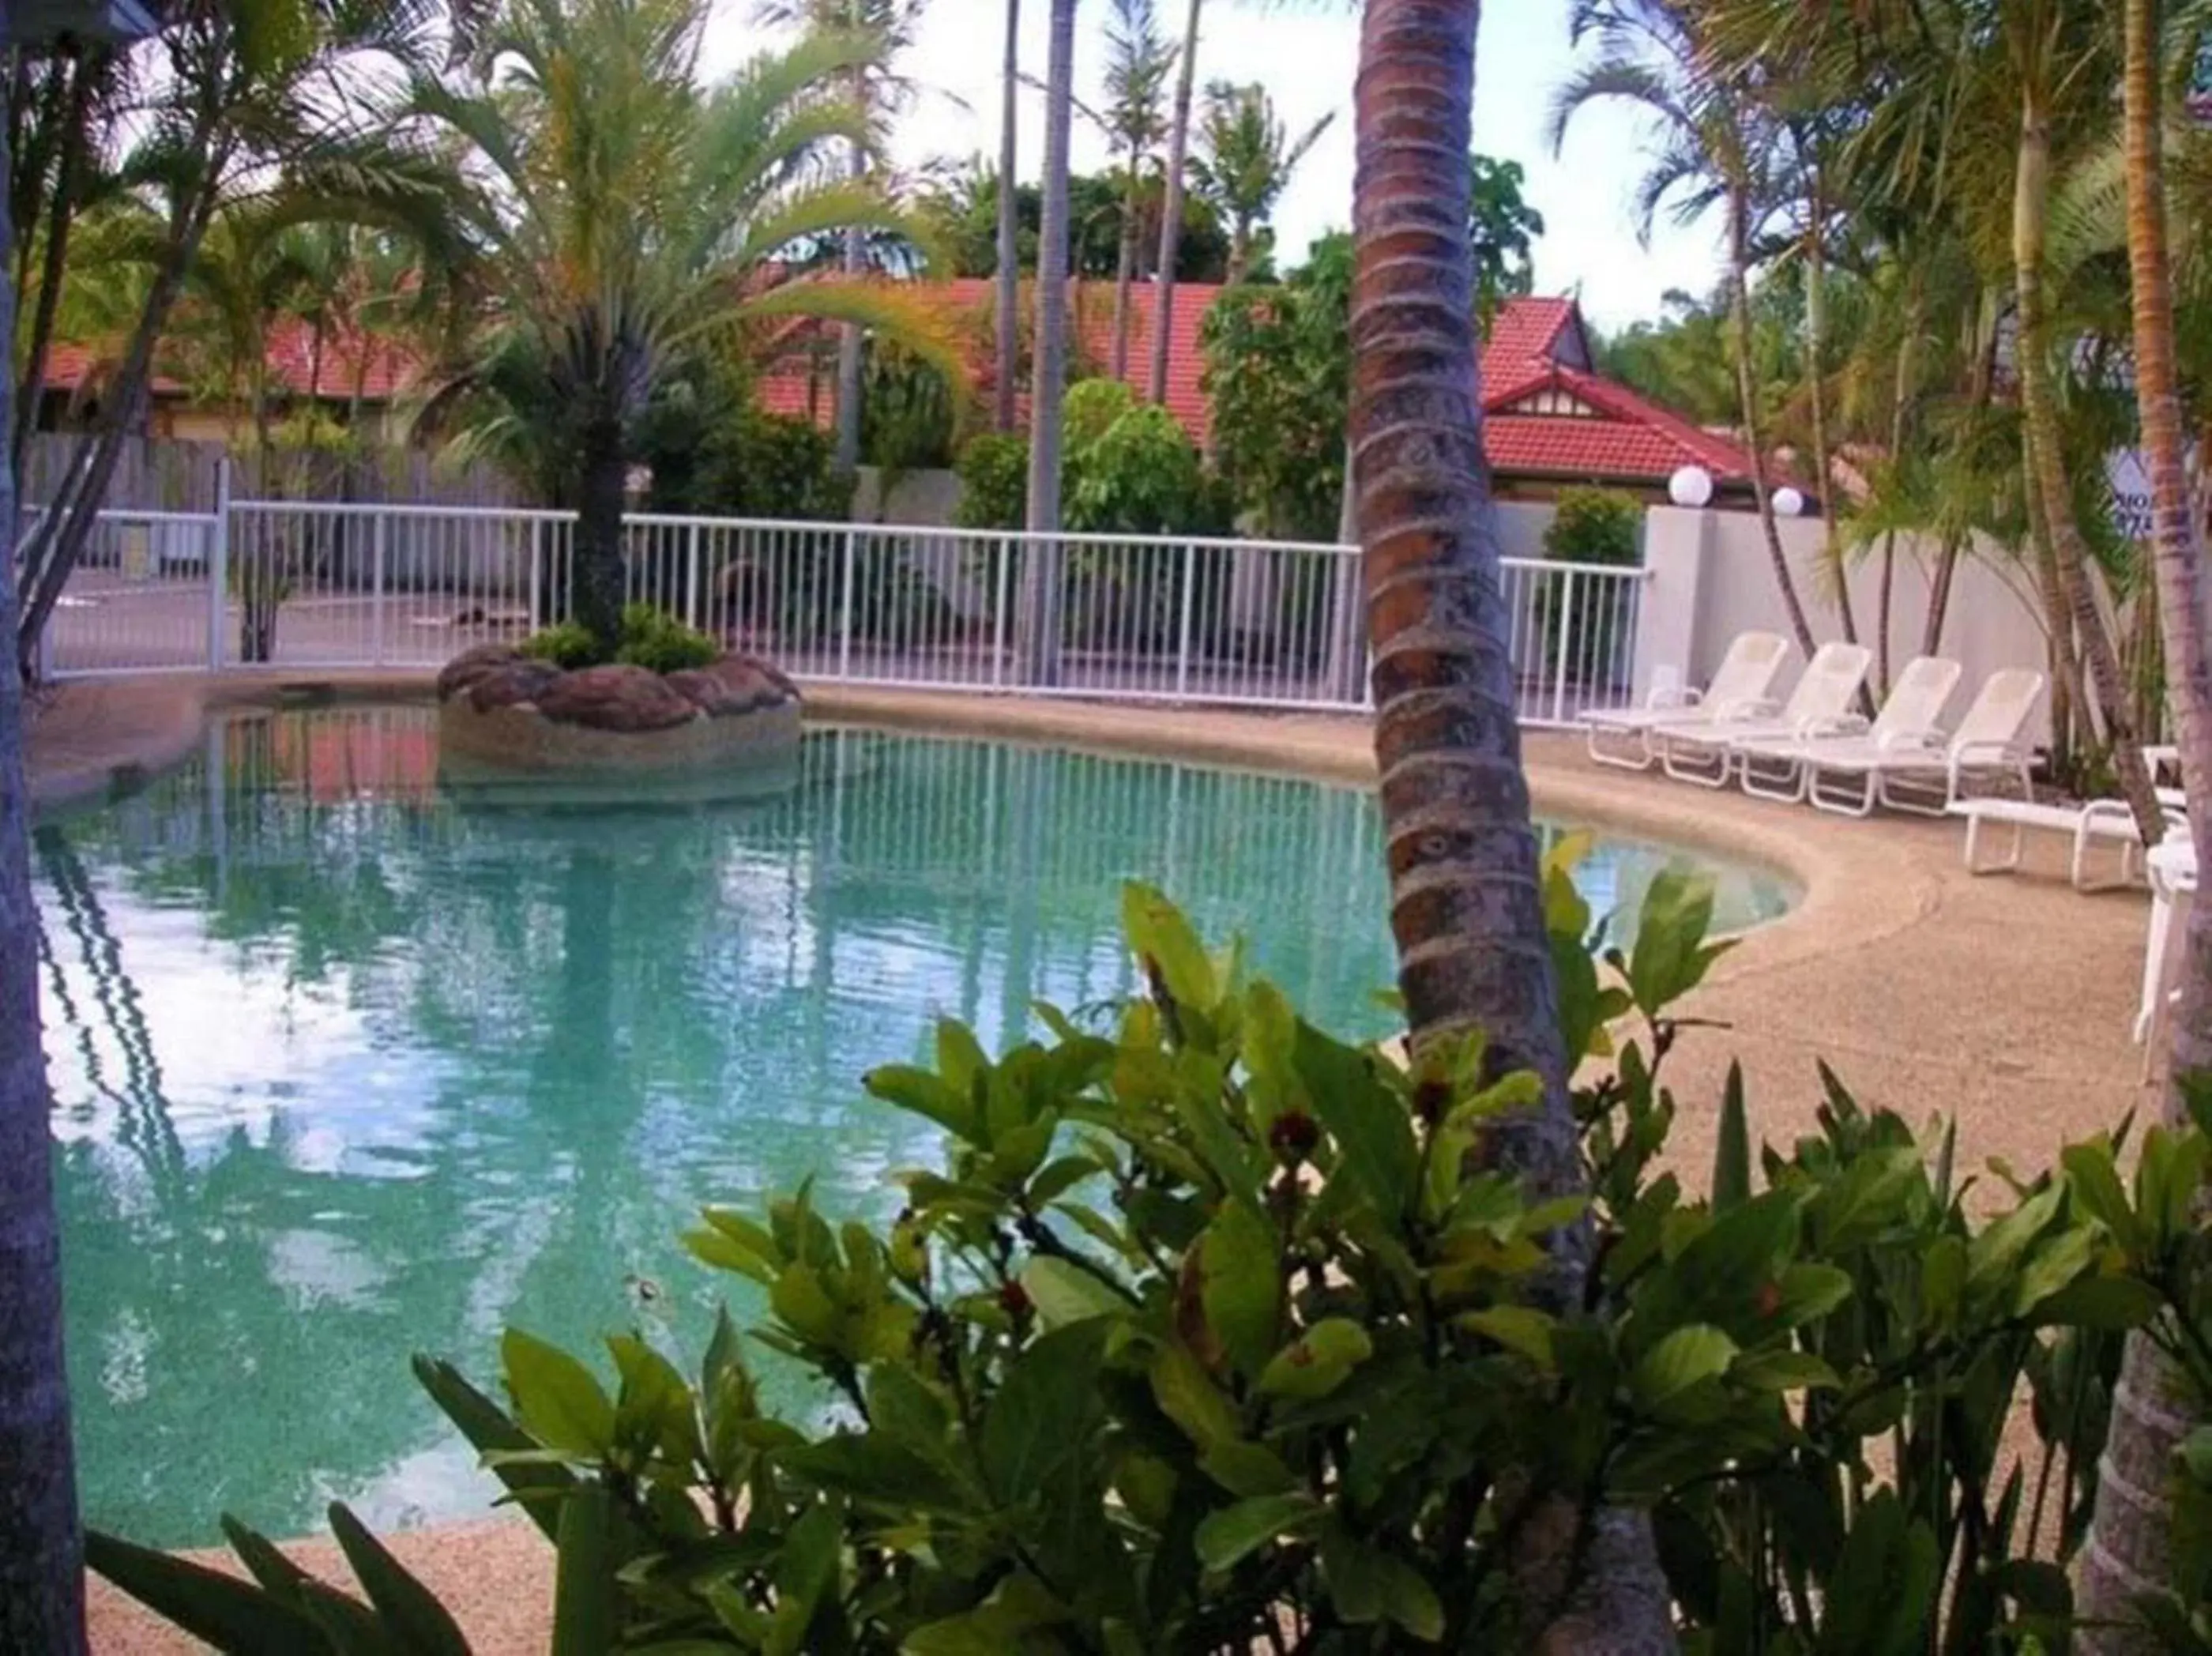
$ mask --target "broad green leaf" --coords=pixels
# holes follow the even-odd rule
[[[2040,1300],[2034,1306],[2033,1320],[2039,1326],[2067,1326],[2118,1332],[2141,1327],[2156,1315],[2164,1302],[2158,1290],[2136,1278],[2119,1275],[2087,1276]]]
[[[1200,1446],[1238,1436],[1240,1428],[1235,1407],[1188,1348],[1176,1342],[1161,1346],[1149,1369],[1152,1392],[1161,1409]]]
[[[2063,1187],[2054,1184],[2032,1196],[1972,1238],[1968,1245],[1967,1290],[1970,1295],[1995,1292],[2004,1280],[2010,1277],[2035,1240],[2057,1215],[2063,1200]]]
[[[1132,881],[1123,886],[1121,910],[1124,931],[1132,951],[1157,975],[1175,1002],[1206,1014],[1213,1011],[1219,995],[1213,965],[1187,918],[1164,895],[1149,886]]]
[[[551,1656],[600,1656],[615,1648],[619,1617],[613,1532],[616,1522],[611,1492],[603,1485],[593,1483],[579,1488],[562,1502],[559,1519]]]
[[[1030,1647],[1024,1636],[1066,1621],[1068,1611],[1042,1585],[1027,1573],[1016,1573],[1000,1581],[981,1604],[960,1615],[927,1624],[909,1635],[899,1647],[902,1656],[1007,1656],[1007,1653]]]
[[[709,1267],[737,1272],[769,1287],[775,1280],[776,1269],[769,1262],[716,1227],[697,1227],[683,1233],[681,1239],[687,1251]]]
[[[2024,1262],[2014,1285],[2012,1309],[2015,1315],[2027,1315],[2049,1297],[2076,1281],[2088,1269],[2099,1248],[2099,1234],[2088,1227],[2078,1226],[2041,1239]]]
[[[1850,1274],[1835,1266],[1815,1263],[1797,1263],[1786,1267],[1778,1280],[1776,1317],[1782,1327],[1795,1327],[1829,1314],[1850,1298],[1855,1290]]]
[[[2119,1246],[2133,1256],[2140,1253],[2148,1242],[2143,1226],[2130,1203],[2117,1172],[2112,1148],[2104,1142],[2068,1146],[2060,1155],[2069,1187],[2079,1208],[2106,1227]]]
[[[1635,946],[1626,974],[1637,1008],[1655,1015],[1696,987],[1728,945],[1705,943],[1713,910],[1713,886],[1710,878],[1673,866],[1657,874],[1646,891],[1638,922]]]
[[[330,1526],[362,1588],[393,1639],[411,1656],[469,1656],[469,1644],[450,1613],[360,1522],[343,1503],[331,1503],[327,1513]]]
[[[577,1486],[578,1479],[568,1468],[557,1464],[491,1463],[490,1457],[532,1449],[537,1444],[508,1414],[466,1380],[453,1365],[418,1354],[412,1361],[413,1370],[422,1388],[481,1456],[549,1540],[557,1539],[557,1508],[553,1499]]]
[[[789,1528],[775,1572],[775,1606],[763,1647],[764,1656],[800,1656],[820,1605],[836,1590],[840,1569],[842,1536],[839,1510],[827,1503],[816,1503]]]
[[[770,1292],[770,1305],[776,1316],[795,1333],[808,1341],[826,1344],[834,1342],[840,1321],[839,1308],[825,1289],[817,1273],[809,1265],[793,1263],[780,1273]]]
[[[981,1464],[996,1495],[1009,1505],[1036,1495],[1054,1470],[1091,1452],[1103,1409],[1097,1383],[1107,1328],[1102,1319],[1091,1318],[1045,1332],[1014,1361],[985,1418],[978,1445]]]
[[[1031,1258],[1019,1279],[1047,1328],[1053,1328],[1092,1318],[1125,1314],[1132,1309],[1131,1302],[1085,1269],[1067,1260],[1048,1255]]]
[[[1723,1330],[1707,1324],[1692,1324],[1671,1330],[1639,1361],[1634,1373],[1633,1389],[1639,1403],[1654,1412],[1663,1412],[1680,1403],[1693,1388],[1725,1373],[1737,1353],[1737,1345]]]
[[[615,1404],[590,1371],[574,1356],[518,1330],[509,1329],[502,1337],[501,1349],[505,1379],[522,1425],[544,1444],[575,1456],[602,1456],[612,1444]]]
[[[975,1083],[988,1076],[992,1067],[975,1034],[964,1025],[952,1019],[939,1019],[935,1028],[937,1061],[939,1075],[957,1096],[971,1098]]]
[[[1346,1318],[1327,1318],[1317,1322],[1267,1361],[1256,1385],[1261,1394],[1297,1401],[1310,1401],[1332,1393],[1372,1352],[1372,1341],[1360,1324]]]
[[[1441,1604],[1431,1586],[1416,1570],[1388,1551],[1370,1546],[1351,1535],[1339,1522],[1324,1525],[1319,1539],[1322,1566],[1336,1611],[1347,1623],[1362,1626],[1389,1620],[1419,1639],[1434,1642],[1443,1637],[1444,1620]]]
[[[972,1143],[979,1142],[980,1117],[975,1099],[953,1089],[943,1078],[911,1065],[884,1065],[867,1072],[862,1081],[868,1093],[900,1108],[933,1121],[962,1141]]]
[[[1419,1151],[1404,1104],[1373,1072],[1371,1056],[1340,1044],[1302,1022],[1297,1030],[1296,1050],[1298,1072],[1322,1123],[1338,1147],[1346,1172],[1386,1223],[1395,1223],[1413,1197],[1419,1172]]]
[[[1502,1305],[1462,1315],[1455,1319],[1459,1326],[1483,1335],[1528,1359],[1548,1373],[1555,1367],[1553,1336],[1556,1324],[1551,1316],[1529,1306]]]
[[[1237,1438],[1218,1438],[1201,1447],[1198,1458],[1201,1470],[1229,1493],[1243,1498],[1276,1495],[1297,1488],[1297,1479],[1290,1468],[1271,1450],[1260,1444]]]
[[[879,1506],[946,1513],[964,1512],[970,1504],[941,1467],[917,1450],[891,1440],[880,1430],[864,1433],[836,1433],[785,1453],[779,1462],[799,1477],[820,1488]]]
[[[87,1531],[84,1540],[86,1562],[90,1568],[179,1629],[221,1651],[240,1656],[299,1656],[326,1648],[317,1623],[303,1611],[279,1603],[264,1586],[94,1531]]]
[[[1735,1359],[1729,1370],[1729,1377],[1738,1383],[1758,1390],[1782,1392],[1814,1389],[1840,1390],[1841,1381],[1831,1366],[1816,1354],[1790,1349],[1774,1350],[1741,1353]]]
[[[1309,1495],[1287,1494],[1250,1498],[1209,1514],[1198,1526],[1194,1541],[1200,1558],[1208,1570],[1225,1570],[1279,1536],[1288,1534],[1303,1537],[1317,1527],[1322,1510]]]
[[[1725,1213],[1749,1201],[1751,1194],[1750,1150],[1743,1078],[1740,1063],[1732,1062],[1725,1081],[1717,1136],[1712,1204],[1716,1213]]]
[[[1249,1207],[1234,1203],[1223,1207],[1200,1241],[1201,1300],[1206,1322],[1241,1373],[1255,1375],[1274,1355],[1282,1286],[1278,1233]]]

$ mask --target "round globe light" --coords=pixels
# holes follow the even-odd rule
[[[1702,508],[1711,502],[1714,491],[1713,478],[1703,468],[1691,464],[1680,468],[1672,474],[1668,487],[1669,498],[1675,506],[1688,508]]]
[[[1774,492],[1771,500],[1773,509],[1778,516],[1795,517],[1803,514],[1807,504],[1805,497],[1802,492],[1794,487],[1785,485]]]

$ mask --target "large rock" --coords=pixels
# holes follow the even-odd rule
[[[662,675],[619,663],[569,672],[501,647],[478,647],[455,659],[440,677],[442,769],[450,781],[503,795],[520,789],[533,800],[569,786],[584,788],[591,798],[714,798],[749,795],[794,773],[802,709],[796,685],[772,665],[745,656],[726,657],[704,668]]]
[[[621,734],[637,734],[670,729],[700,716],[700,709],[661,676],[642,667],[617,663],[582,669],[561,675],[549,684],[533,698],[541,715],[554,721]]]
[[[436,695],[441,703],[474,686],[486,678],[528,660],[516,648],[502,643],[485,643],[473,646],[449,661],[441,672],[436,681]]]
[[[467,686],[466,696],[469,704],[478,711],[535,703],[541,692],[562,676],[561,669],[546,661],[519,658],[504,665],[494,667]]]

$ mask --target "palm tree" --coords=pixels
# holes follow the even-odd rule
[[[914,84],[892,72],[892,58],[911,44],[926,0],[760,0],[755,13],[763,24],[870,36],[877,50],[847,72],[850,100],[862,113],[866,130],[852,135],[848,146],[848,174],[855,183],[865,176],[883,135],[878,129],[884,117],[912,99]],[[858,466],[860,448],[864,327],[854,321],[839,326],[836,389],[836,467],[848,474]],[[843,231],[842,270],[848,279],[856,278],[867,268],[866,228],[850,224]]]
[[[998,175],[994,318],[994,429],[1002,433],[1012,431],[1015,423],[1019,277],[1018,193],[1016,189],[1019,66],[1018,51],[1020,0],[1006,0],[1004,54],[1001,77],[1001,127]]]
[[[2191,831],[2200,867],[2212,867],[2212,656],[2205,634],[2203,550],[2186,468],[2164,165],[2160,6],[2154,0],[2125,0],[2123,23],[2126,192],[2136,391],[2153,502],[2153,544],[2170,705],[2177,721]],[[2183,1439],[2201,1416],[2152,1342],[2139,1332],[2130,1336],[2100,1478],[2094,1518],[2080,1570],[2084,1647],[2098,1656],[2163,1647],[2136,1619],[2146,1583],[2162,1588],[2172,1580],[2171,1470]],[[2165,1114],[2176,1123],[2189,1120],[2183,1083],[2212,1070],[2212,915],[2192,911],[2186,923],[2181,1008],[2173,1021]]]
[[[147,231],[133,256],[149,271],[143,301],[94,424],[21,551],[15,648],[24,672],[35,660],[37,639],[95,524],[125,441],[138,428],[158,346],[201,243],[220,208],[265,198],[301,217],[356,216],[416,223],[434,235],[448,199],[447,170],[438,157],[396,144],[367,94],[373,86],[418,72],[445,57],[447,8],[434,0],[394,0],[378,5],[308,4],[307,0],[185,0],[169,8],[159,54],[163,97],[136,127],[138,141],[120,170],[142,183]]]
[[[818,33],[756,59],[725,86],[702,90],[693,79],[706,0],[515,0],[486,41],[487,83],[471,93],[419,78],[410,107],[468,146],[471,167],[496,181],[473,210],[495,309],[456,382],[456,396],[477,393],[479,417],[463,439],[464,448],[514,457],[580,512],[569,598],[574,618],[605,642],[616,636],[624,596],[622,531],[630,429],[670,362],[684,350],[739,349],[751,325],[799,317],[871,325],[900,335],[957,384],[956,357],[914,306],[879,286],[836,277],[784,278],[792,252],[854,229],[904,232],[907,216],[866,180],[840,180],[811,166],[830,145],[866,137],[866,115],[848,94],[883,50],[879,33]]]
[[[1541,1081],[1540,1102],[1496,1123],[1483,1158],[1548,1196],[1583,1188],[1515,712],[1515,681],[1482,433],[1471,256],[1467,238],[1471,100],[1480,0],[1367,0],[1356,98],[1357,147],[1351,433],[1372,647],[1376,752],[1401,988],[1414,1045],[1480,1027],[1490,1074],[1530,1070]],[[1565,1502],[1533,1519],[1544,1541],[1516,1560],[1517,1586],[1546,1628],[1538,1648],[1601,1650],[1626,1656],[1673,1648],[1668,1596],[1647,1526],[1625,1513],[1579,1514]],[[1559,1233],[1556,1292],[1577,1297],[1589,1265],[1587,1233]],[[1450,1629],[1446,1647],[1473,1647],[1473,1629]]]
[[[1051,0],[1042,204],[1032,368],[1030,451],[1025,527],[1034,535],[1055,536],[1060,529],[1061,408],[1066,349],[1069,171],[1076,0]],[[1025,546],[1018,633],[1025,671],[1032,685],[1048,685],[1057,679],[1060,563],[1056,547],[1033,540]]]
[[[1218,79],[1208,84],[1200,131],[1200,153],[1190,165],[1196,187],[1231,226],[1227,279],[1233,284],[1251,269],[1255,229],[1266,223],[1298,165],[1334,119],[1334,111],[1323,115],[1292,140],[1262,83],[1240,85]]]
[[[1132,288],[1138,253],[1139,210],[1146,165],[1164,133],[1160,96],[1175,54],[1158,32],[1152,0],[1112,0],[1113,16],[1107,31],[1109,52],[1105,74],[1106,105],[1101,119],[1112,152],[1120,158],[1123,170],[1112,331],[1110,374],[1116,380],[1126,379],[1132,315]]]
[[[1158,259],[1155,267],[1155,297],[1147,398],[1157,405],[1165,401],[1180,238],[1182,226],[1182,202],[1203,0],[1188,0],[1164,172],[1164,195]]]
[[[1734,87],[1712,74],[1711,59],[1695,33],[1695,11],[1685,0],[1574,0],[1570,28],[1576,43],[1594,37],[1600,46],[1597,58],[1577,70],[1556,92],[1548,125],[1553,152],[1562,148],[1567,126],[1577,110],[1600,99],[1618,99],[1636,105],[1652,117],[1658,149],[1638,191],[1639,235],[1647,240],[1658,210],[1671,199],[1678,221],[1692,223],[1716,205],[1723,207],[1729,299],[1742,429],[1759,519],[1783,606],[1800,648],[1809,656],[1816,646],[1781,543],[1768,484],[1764,434],[1752,363],[1752,310],[1748,281],[1753,234],[1770,189],[1765,162],[1774,137]]]
[[[0,1648],[76,1656],[85,1650],[82,1554],[63,1337],[58,1242],[52,1178],[51,1099],[44,1061],[36,974],[38,922],[30,886],[28,803],[24,764],[25,699],[18,674],[0,669],[0,1214],[7,1216],[0,1229],[0,1464],[9,1468],[0,1495]],[[17,514],[13,467],[0,468],[0,636],[13,637],[16,617],[14,545]],[[0,189],[0,339],[15,338],[15,288],[11,192]],[[15,386],[11,374],[0,374],[0,430],[10,429]],[[11,134],[0,121],[0,177],[7,177]]]

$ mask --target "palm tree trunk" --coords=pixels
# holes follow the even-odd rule
[[[1011,432],[1015,425],[1018,362],[1018,204],[1016,181],[1018,119],[1019,0],[1006,0],[997,210],[994,427],[1000,432]]]
[[[73,70],[53,191],[46,206],[46,234],[42,254],[39,291],[14,413],[10,458],[14,486],[20,497],[29,441],[35,429],[64,275],[78,178],[87,151],[91,89],[95,73],[93,58],[79,58]]]
[[[1780,597],[1797,644],[1809,661],[1817,648],[1780,540],[1766,474],[1763,435],[1753,369],[1753,338],[1747,283],[1747,204],[1741,186],[1730,184],[1728,204],[1729,276],[1730,310],[1738,389],[1755,504]]]
[[[1844,642],[1856,644],[1859,639],[1832,500],[1832,479],[1827,436],[1823,355],[1825,345],[1825,271],[1822,230],[1823,199],[1817,173],[1809,204],[1810,219],[1806,245],[1808,384],[1814,470],[1823,532],[1822,563],[1835,588],[1839,625]],[[1857,697],[1863,711],[1870,716],[1874,711],[1871,696],[1863,682]]]
[[[625,593],[623,525],[627,472],[620,418],[603,415],[586,424],[580,461],[580,490],[570,584],[570,618],[592,633],[609,654],[619,638]]]
[[[1069,166],[1076,0],[1051,0],[1042,204],[1031,388],[1031,423],[1025,525],[1033,535],[1055,536],[1060,528],[1060,447],[1063,385],[1066,372],[1069,198]],[[1031,685],[1050,685],[1058,680],[1060,557],[1056,544],[1032,542],[1024,546],[1018,632],[1023,668]]]
[[[1185,169],[1203,0],[1189,0],[1170,133],[1155,287],[1147,399],[1154,404],[1164,403],[1172,334],[1172,315],[1183,204]]]
[[[2136,386],[2153,508],[2152,550],[2166,661],[2168,699],[2176,721],[2191,831],[2200,867],[2212,867],[2212,651],[2206,638],[2203,559],[2185,466],[2163,174],[2157,7],[2151,0],[2125,0],[2124,98]],[[2100,1476],[2093,1527],[2081,1562],[2082,1648],[2094,1656],[2156,1651],[2162,1644],[2137,1623],[2131,1609],[2144,1593],[2168,1592],[2172,1580],[2171,1470],[2181,1440],[2197,1422],[2178,1376],[2149,1341],[2139,1333],[2130,1336]],[[2181,1081],[2212,1069],[2212,904],[2192,904],[2185,928],[2180,1009],[2173,1019],[2165,1111],[2170,1123],[2188,1121]]]
[[[1955,532],[1948,534],[1940,550],[1932,578],[1928,613],[1924,624],[1921,654],[1938,654],[1953,589],[1956,566],[1965,547],[1965,536]],[[1973,360],[1970,389],[1971,407],[1977,417],[1988,408],[1993,391],[1998,332],[1994,326],[1983,326]],[[1893,444],[1893,454],[1902,452],[1902,438]],[[1985,297],[1977,301],[1978,318],[1987,301]],[[2053,693],[2054,728],[2057,702]]]
[[[2050,165],[2050,134],[2047,116],[2032,91],[2024,97],[2014,215],[2014,249],[2018,300],[2018,366],[2021,400],[2035,469],[2029,481],[2039,496],[2063,594],[2112,746],[2118,782],[2147,844],[2156,844],[2163,832],[2163,820],[2134,729],[2124,680],[2089,576],[2087,555],[2074,516],[2056,407],[2042,289]]]
[[[848,322],[839,325],[835,466],[841,472],[850,474],[858,467],[860,447],[863,332],[859,323]],[[856,278],[866,268],[864,234],[857,226],[844,231],[842,271],[848,279]],[[851,144],[848,174],[856,181],[866,176],[868,156],[865,145],[857,140]],[[856,68],[852,74],[852,94],[855,107],[866,112],[867,90],[864,73]]]
[[[19,676],[0,670],[0,1463],[8,1471],[0,1480],[0,1649],[78,1656],[86,1649],[81,1549],[62,1330],[59,1249],[52,1184],[51,1101],[45,1070],[36,983],[37,918],[30,891],[27,799],[23,761],[24,701]],[[0,636],[13,636],[15,609],[13,551],[16,509],[12,471],[0,472]],[[12,204],[0,188],[0,340],[15,337]],[[7,429],[14,390],[11,376],[0,374],[0,429]],[[7,176],[8,138],[0,131],[0,180]]]
[[[1132,302],[1138,240],[1138,157],[1131,155],[1121,205],[1112,331],[1111,378],[1125,381],[1128,363],[1130,332],[1133,320]]]
[[[1495,1123],[1482,1152],[1545,1196],[1583,1188],[1517,729],[1497,531],[1482,442],[1471,258],[1466,238],[1471,103],[1480,0],[1367,0],[1357,86],[1356,267],[1349,324],[1353,353],[1351,428],[1373,658],[1376,753],[1401,977],[1413,1043],[1480,1027],[1491,1074],[1531,1070],[1542,1082],[1540,1103]],[[1646,1524],[1627,1513],[1601,1512],[1587,1523],[1565,1495],[1540,1502],[1513,1564],[1516,1589],[1547,1650],[1671,1651],[1668,1596]],[[1577,1300],[1589,1264],[1587,1227],[1559,1232],[1547,1292]],[[1444,1647],[1466,1646],[1474,1608],[1455,1592]]]

